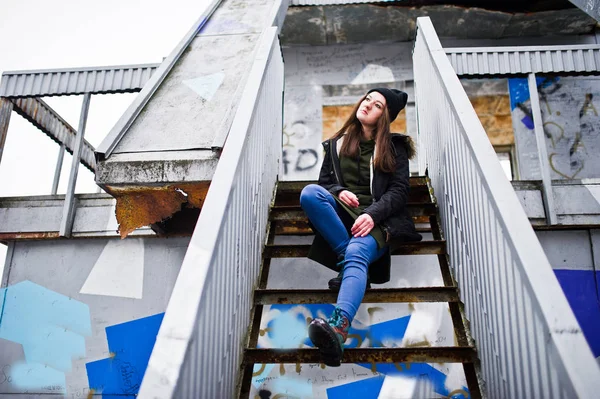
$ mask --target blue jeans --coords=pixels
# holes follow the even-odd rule
[[[332,194],[319,185],[312,184],[305,187],[301,192],[300,201],[301,206],[315,228],[325,239],[338,257],[344,257],[344,269],[342,282],[337,301],[337,305],[348,320],[352,321],[364,296],[367,280],[367,273],[369,265],[381,257],[386,252],[387,246],[379,249],[376,240],[370,235],[357,238],[352,237],[344,225],[340,217],[345,210],[337,203]]]

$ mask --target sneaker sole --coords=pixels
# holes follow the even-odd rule
[[[327,366],[336,367],[340,367],[343,353],[338,342],[336,335],[331,329],[324,326],[327,322],[322,321],[318,323],[311,323],[308,330],[309,336],[314,346],[318,348],[322,362]]]

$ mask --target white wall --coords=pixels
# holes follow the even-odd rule
[[[412,43],[388,44],[344,45],[284,48],[285,76],[283,158],[281,175],[283,180],[316,180],[322,159],[322,106],[328,105],[354,104],[368,88],[377,86],[394,87],[409,92],[409,102],[407,109],[407,134],[415,134],[414,100],[412,89]]]

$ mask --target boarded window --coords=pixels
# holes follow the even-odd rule
[[[323,121],[323,141],[333,136],[343,125],[352,112],[354,105],[351,105],[324,106],[322,115]],[[406,111],[404,108],[391,125],[391,131],[397,133],[406,133]]]

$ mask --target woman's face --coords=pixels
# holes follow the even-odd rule
[[[386,106],[386,100],[384,96],[378,92],[375,91],[368,94],[362,102],[361,102],[356,114],[357,119],[365,126],[372,127],[376,126],[378,120],[384,111]]]

